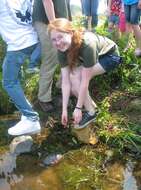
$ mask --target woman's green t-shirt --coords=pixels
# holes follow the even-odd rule
[[[117,47],[116,43],[106,37],[95,34],[91,32],[85,32],[84,35],[82,44],[79,51],[78,64],[79,65],[81,65],[87,68],[91,67],[97,63],[98,61],[99,56],[103,55],[107,53],[114,47],[116,48]],[[62,68],[68,66],[67,53],[67,51],[65,52],[58,51],[58,56],[59,62]]]

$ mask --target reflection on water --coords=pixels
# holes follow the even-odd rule
[[[10,185],[5,178],[0,178],[0,189],[3,190],[11,190]]]
[[[76,188],[71,187],[75,187],[70,184],[71,178],[71,173],[70,169],[74,169],[74,170],[78,169],[78,163],[82,168],[83,170],[90,168],[90,171],[94,173],[91,174],[94,176],[95,165],[89,162],[87,158],[85,158],[83,154],[79,150],[79,155],[72,151],[74,155],[68,153],[66,157],[65,154],[61,162],[53,166],[47,167],[41,166],[41,161],[38,157],[31,155],[23,155],[25,154],[20,155],[8,152],[8,151],[0,156],[0,190],[73,190],[77,189],[80,190],[78,186],[75,186]],[[128,160],[125,162],[117,161],[107,164],[105,171],[104,177],[98,182],[102,183],[100,185],[100,190],[139,190],[139,184],[141,184],[141,166],[140,162],[135,162]],[[86,184],[85,188],[80,189],[89,190],[94,189],[88,185],[86,180]],[[63,175],[70,176],[67,181],[64,181]],[[79,183],[83,183],[80,177]],[[67,165],[69,167],[64,167]],[[89,179],[87,179],[89,184]],[[83,186],[84,187],[84,183]]]
[[[6,177],[10,175],[9,174],[13,172],[13,171],[16,167],[16,155],[14,154],[8,153],[3,154],[5,155],[0,156],[0,174]]]
[[[37,158],[35,158],[30,155],[23,155],[18,157],[20,158],[17,158],[17,167],[16,164],[16,157],[7,153],[3,156],[3,159],[5,155],[5,159],[6,158],[3,163],[3,167],[1,167],[1,175],[2,173],[0,180],[0,190],[72,190],[69,185],[67,189],[64,186],[62,182],[61,176],[62,171],[61,169],[65,161],[68,164],[69,164],[68,159],[67,162],[65,160],[65,159],[60,163],[57,165],[51,167],[45,168],[40,166],[40,163]],[[103,179],[103,183],[102,187],[104,187],[100,190],[138,190],[136,179],[133,175],[133,172],[134,166],[133,162],[129,161],[125,165],[120,162],[114,163],[107,166],[107,174],[105,179]],[[88,189],[86,188],[85,190],[89,190],[89,187]],[[2,159],[1,162],[2,164]]]
[[[29,174],[25,175],[23,181],[19,182],[12,186],[11,190],[23,190],[27,189],[32,190],[63,190],[63,186],[60,184],[60,180],[56,169],[51,168],[47,169],[46,169],[38,174],[39,175]]]
[[[20,176],[18,177],[15,173],[14,175],[14,171],[16,168],[16,156],[17,158],[16,154],[12,154],[8,152],[4,154],[5,155],[0,156],[0,177],[1,175],[0,182],[0,190],[11,190],[10,185],[13,184],[13,181],[17,183],[21,181],[23,179],[22,176]]]
[[[124,182],[123,189],[126,190],[138,190],[138,187],[137,186],[135,177],[133,175],[133,171],[134,167],[133,162],[129,161],[126,165],[126,167],[124,171]]]
[[[0,190],[48,190],[52,189],[53,190],[61,190],[63,189],[61,184],[56,166],[48,168],[44,168],[40,166],[40,164],[37,159],[29,155],[18,156],[20,157],[18,158],[17,159],[17,167],[16,164],[16,158],[14,154],[13,155],[8,153],[4,155],[3,156],[3,165],[2,162],[2,158],[1,161],[1,171],[0,186]]]

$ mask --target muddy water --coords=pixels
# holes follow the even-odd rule
[[[104,178],[102,175],[100,180],[100,176],[96,185],[96,186],[89,181],[85,175],[85,179],[82,173],[82,178],[77,179],[73,181],[70,175],[72,169],[72,175],[76,175],[73,171],[75,168],[78,169],[77,163],[74,163],[67,158],[62,160],[61,162],[56,165],[46,168],[41,166],[37,159],[31,156],[27,155],[25,156],[21,156],[17,159],[17,163],[16,168],[14,170],[6,175],[3,174],[0,179],[0,190],[68,190],[83,189],[81,190],[99,189],[100,186],[100,190],[139,190],[141,186],[141,170],[138,169],[141,168],[141,164],[129,161],[123,165],[121,161],[117,161],[113,163],[108,165],[106,169],[106,174]],[[13,167],[14,169],[15,167],[15,162],[9,164],[14,164]],[[136,163],[138,166],[138,168],[134,168]],[[84,162],[79,157],[79,161]],[[81,174],[78,171],[78,175],[76,178]],[[90,174],[90,181],[92,174]],[[66,175],[65,179],[63,175]],[[95,172],[92,173],[95,175]],[[67,178],[68,173],[68,180]],[[66,178],[66,182],[65,181]]]
[[[32,157],[28,156],[23,156],[16,162],[20,162],[20,164],[17,164],[17,169],[13,172],[7,175],[8,176],[3,176],[0,180],[0,190],[51,190],[49,189],[56,190],[62,190],[63,188],[60,181],[58,174],[57,168],[53,167],[51,167],[47,169],[41,167],[37,161],[37,160]]]
[[[127,157],[122,160],[112,160],[112,162],[108,162],[104,167],[104,170],[102,165],[103,159],[102,155],[97,152],[91,147],[85,146],[78,150],[70,150],[65,153],[61,161],[55,165],[47,167],[42,165],[42,159],[40,156],[29,154],[17,156],[13,154],[9,153],[8,147],[6,150],[0,153],[0,190],[141,190],[141,161],[133,160]],[[7,126],[3,132],[5,138],[7,138],[6,134]],[[6,123],[1,123],[0,127],[4,127],[1,125],[6,125]],[[12,125],[8,120],[7,125]],[[4,140],[4,146],[6,143]]]

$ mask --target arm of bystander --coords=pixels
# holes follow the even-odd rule
[[[55,19],[55,14],[54,5],[52,0],[42,0],[43,2],[43,3],[47,17],[49,21],[49,22]]]

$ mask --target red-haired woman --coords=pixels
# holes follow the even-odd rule
[[[60,18],[53,20],[49,25],[49,31],[50,37],[55,48],[57,48],[59,61],[61,65],[62,81],[62,94],[63,98],[62,117],[62,124],[67,125],[68,120],[68,116],[67,109],[70,93],[74,94],[77,98],[77,102],[73,113],[73,117],[75,126],[75,128],[80,129],[85,127],[89,123],[95,120],[96,116],[96,106],[89,94],[89,90],[88,89],[90,80],[97,75],[99,75],[111,70],[118,66],[120,62],[120,58],[117,46],[114,42],[107,38],[90,32],[86,32],[79,30],[74,29],[71,22],[66,19]],[[82,110],[83,106],[86,109],[82,117]]]

